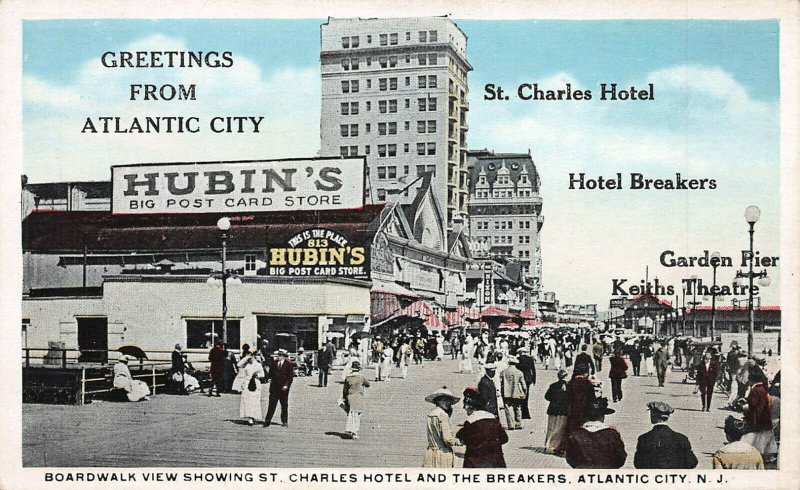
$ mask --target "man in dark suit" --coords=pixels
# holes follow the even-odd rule
[[[536,382],[536,373],[534,360],[527,352],[525,348],[520,348],[517,352],[517,357],[519,361],[517,367],[523,374],[528,388],[523,406],[522,407],[522,419],[531,419],[528,405],[531,388]]]
[[[484,366],[485,374],[480,380],[478,386],[478,390],[485,404],[484,410],[499,418],[499,414],[497,400],[497,391],[496,386],[493,380],[496,372],[496,365],[492,363],[489,363]]]
[[[175,344],[175,348],[171,355],[172,371],[171,379],[173,380],[173,388],[177,394],[188,394],[185,388],[184,381],[184,375],[186,368],[180,344]]]
[[[264,424],[265,428],[270,425],[276,409],[278,402],[280,402],[281,408],[281,421],[283,427],[288,427],[288,404],[289,390],[293,381],[294,369],[292,362],[287,358],[288,352],[281,348],[278,352],[278,357],[270,370],[271,381],[269,392],[270,392],[268,409]]]
[[[326,387],[327,385],[330,368],[335,356],[335,348],[329,339],[318,352],[318,359],[317,361],[319,373],[319,387]]]
[[[595,374],[595,366],[591,356],[587,352],[589,345],[585,344],[581,346],[581,353],[578,354],[575,359],[574,364],[576,367],[580,364],[584,364],[589,366],[589,371],[591,375]],[[575,374],[573,370],[573,378]]]
[[[701,396],[702,410],[706,411],[710,411],[710,406],[713,393],[719,369],[719,365],[710,352],[707,352],[697,366],[696,377],[696,382]]]
[[[642,469],[692,469],[697,466],[698,461],[692,450],[690,442],[686,436],[672,430],[666,423],[670,415],[674,411],[672,407],[662,402],[649,402],[647,406],[650,412],[651,421],[654,425],[651,431],[639,436],[634,461],[635,468]]]

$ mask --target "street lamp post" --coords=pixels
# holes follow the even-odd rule
[[[696,275],[692,275],[691,278],[692,282],[692,286],[693,300],[689,303],[692,308],[692,336],[698,336],[697,322],[696,311],[696,307],[702,302],[698,302],[696,297],[697,291],[697,281],[698,277]]]
[[[717,268],[720,264],[721,254],[716,251],[712,253],[710,262],[712,266],[713,273],[713,277],[711,293],[712,306],[711,329],[711,339],[713,342],[716,338],[716,278]]]
[[[753,355],[754,322],[753,295],[753,278],[759,278],[759,284],[763,286],[769,286],[771,281],[767,274],[766,270],[758,273],[753,273],[754,248],[753,250],[754,234],[754,226],[760,217],[760,209],[756,206],[748,206],[745,211],[745,219],[749,226],[749,250],[748,254],[749,264],[749,270],[746,274],[737,270],[736,279],[737,283],[742,286],[746,279],[749,285],[748,292],[748,317],[749,321],[748,330],[748,357]]]
[[[228,311],[227,304],[227,289],[228,281],[233,285],[242,283],[238,276],[234,271],[228,271],[226,267],[227,256],[227,241],[230,237],[229,231],[231,226],[230,220],[226,217],[222,217],[217,222],[217,227],[221,232],[222,258],[222,268],[221,273],[218,278],[213,275],[208,278],[207,283],[211,285],[222,287],[222,339],[223,343],[227,344],[227,315]],[[211,341],[214,342],[215,334],[214,324],[212,320],[211,329]]]
[[[682,312],[681,316],[682,330],[682,335],[685,336],[686,334],[686,289],[685,284],[682,290]]]

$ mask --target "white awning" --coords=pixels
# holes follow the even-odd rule
[[[420,298],[419,294],[416,293],[405,288],[394,282],[388,282],[377,280],[373,280],[373,285],[370,292],[378,292],[391,294],[399,296],[404,296],[412,298]]]

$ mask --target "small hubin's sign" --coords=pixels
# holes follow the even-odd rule
[[[301,232],[290,238],[285,246],[270,247],[268,256],[267,274],[273,276],[304,277],[333,276],[366,279],[370,277],[369,258],[368,251],[365,246],[352,244],[344,235],[333,230],[325,228],[312,228]]]

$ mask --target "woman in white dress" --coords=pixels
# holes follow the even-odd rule
[[[134,401],[149,400],[150,390],[146,383],[133,379],[129,369],[128,364],[130,357],[124,354],[114,366],[113,370],[114,376],[113,383],[113,387],[125,390],[129,401]]]
[[[240,418],[247,419],[248,425],[254,425],[254,420],[259,420],[263,419],[261,406],[262,384],[261,380],[265,377],[264,371],[261,363],[256,361],[253,355],[249,355],[242,361],[240,361],[240,373],[244,373],[244,382],[241,393],[240,406]]]
[[[232,383],[231,391],[238,393],[243,393],[247,380],[243,369],[249,361],[247,358],[250,354],[249,349],[250,348],[249,344],[244,344],[241,351],[240,360],[237,364],[237,374]]]
[[[471,334],[468,334],[465,339],[462,348],[462,356],[461,373],[473,373],[472,358],[474,352],[474,344],[473,339]]]

